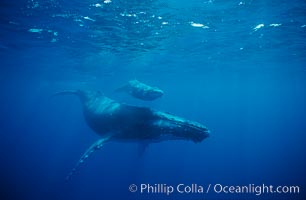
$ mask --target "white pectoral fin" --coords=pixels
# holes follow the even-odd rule
[[[97,150],[99,150],[105,143],[109,141],[110,137],[105,137],[100,139],[91,145],[81,157],[74,168],[71,171],[66,178],[66,181],[69,181],[71,178],[76,172],[79,167],[84,163],[87,158]]]

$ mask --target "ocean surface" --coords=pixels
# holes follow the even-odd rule
[[[186,200],[234,200],[259,199],[306,200],[306,6],[306,0],[188,0],[47,0],[0,0],[0,200],[157,200],[161,199]],[[199,143],[181,140],[173,140],[150,144],[141,156],[137,143],[109,142],[100,150],[94,153],[67,183],[65,178],[88,147],[100,138],[85,122],[79,98],[72,96],[49,97],[56,92],[75,89],[100,91],[106,96],[119,102],[168,112],[205,125],[211,132],[208,138]],[[162,89],[165,93],[162,97],[154,101],[145,102],[114,90],[135,79]],[[204,192],[174,192],[170,194],[156,190],[157,186],[176,189],[179,184],[192,187],[196,184],[203,187]],[[241,186],[255,187],[263,184],[283,189],[281,193],[259,192],[259,187],[254,191],[240,192],[236,189]],[[140,190],[143,185],[155,186],[155,191]],[[299,186],[299,191],[294,193],[289,191],[290,186]],[[226,186],[234,186],[235,192],[226,192]],[[136,192],[130,192],[132,183],[138,187]]]

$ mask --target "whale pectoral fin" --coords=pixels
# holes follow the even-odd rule
[[[71,171],[66,178],[66,181],[69,181],[71,178],[76,172],[79,167],[84,163],[87,158],[97,150],[99,150],[108,140],[109,142],[110,137],[107,137],[100,139],[90,146],[86,151],[81,157],[75,166]]]

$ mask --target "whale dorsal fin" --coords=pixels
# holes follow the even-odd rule
[[[82,164],[86,161],[88,157],[96,151],[100,149],[105,143],[109,141],[110,137],[111,136],[107,136],[107,137],[102,138],[98,140],[89,147],[86,151],[81,157],[75,166],[67,176],[66,179],[66,181],[69,181],[71,178],[76,172]]]

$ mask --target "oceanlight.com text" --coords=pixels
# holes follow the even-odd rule
[[[282,186],[264,185],[266,184],[258,185],[252,184],[241,186],[230,186],[219,184],[215,184],[213,188],[214,193],[223,193],[242,194],[254,194],[258,196],[264,194],[290,194],[299,194],[300,190],[300,186]]]

